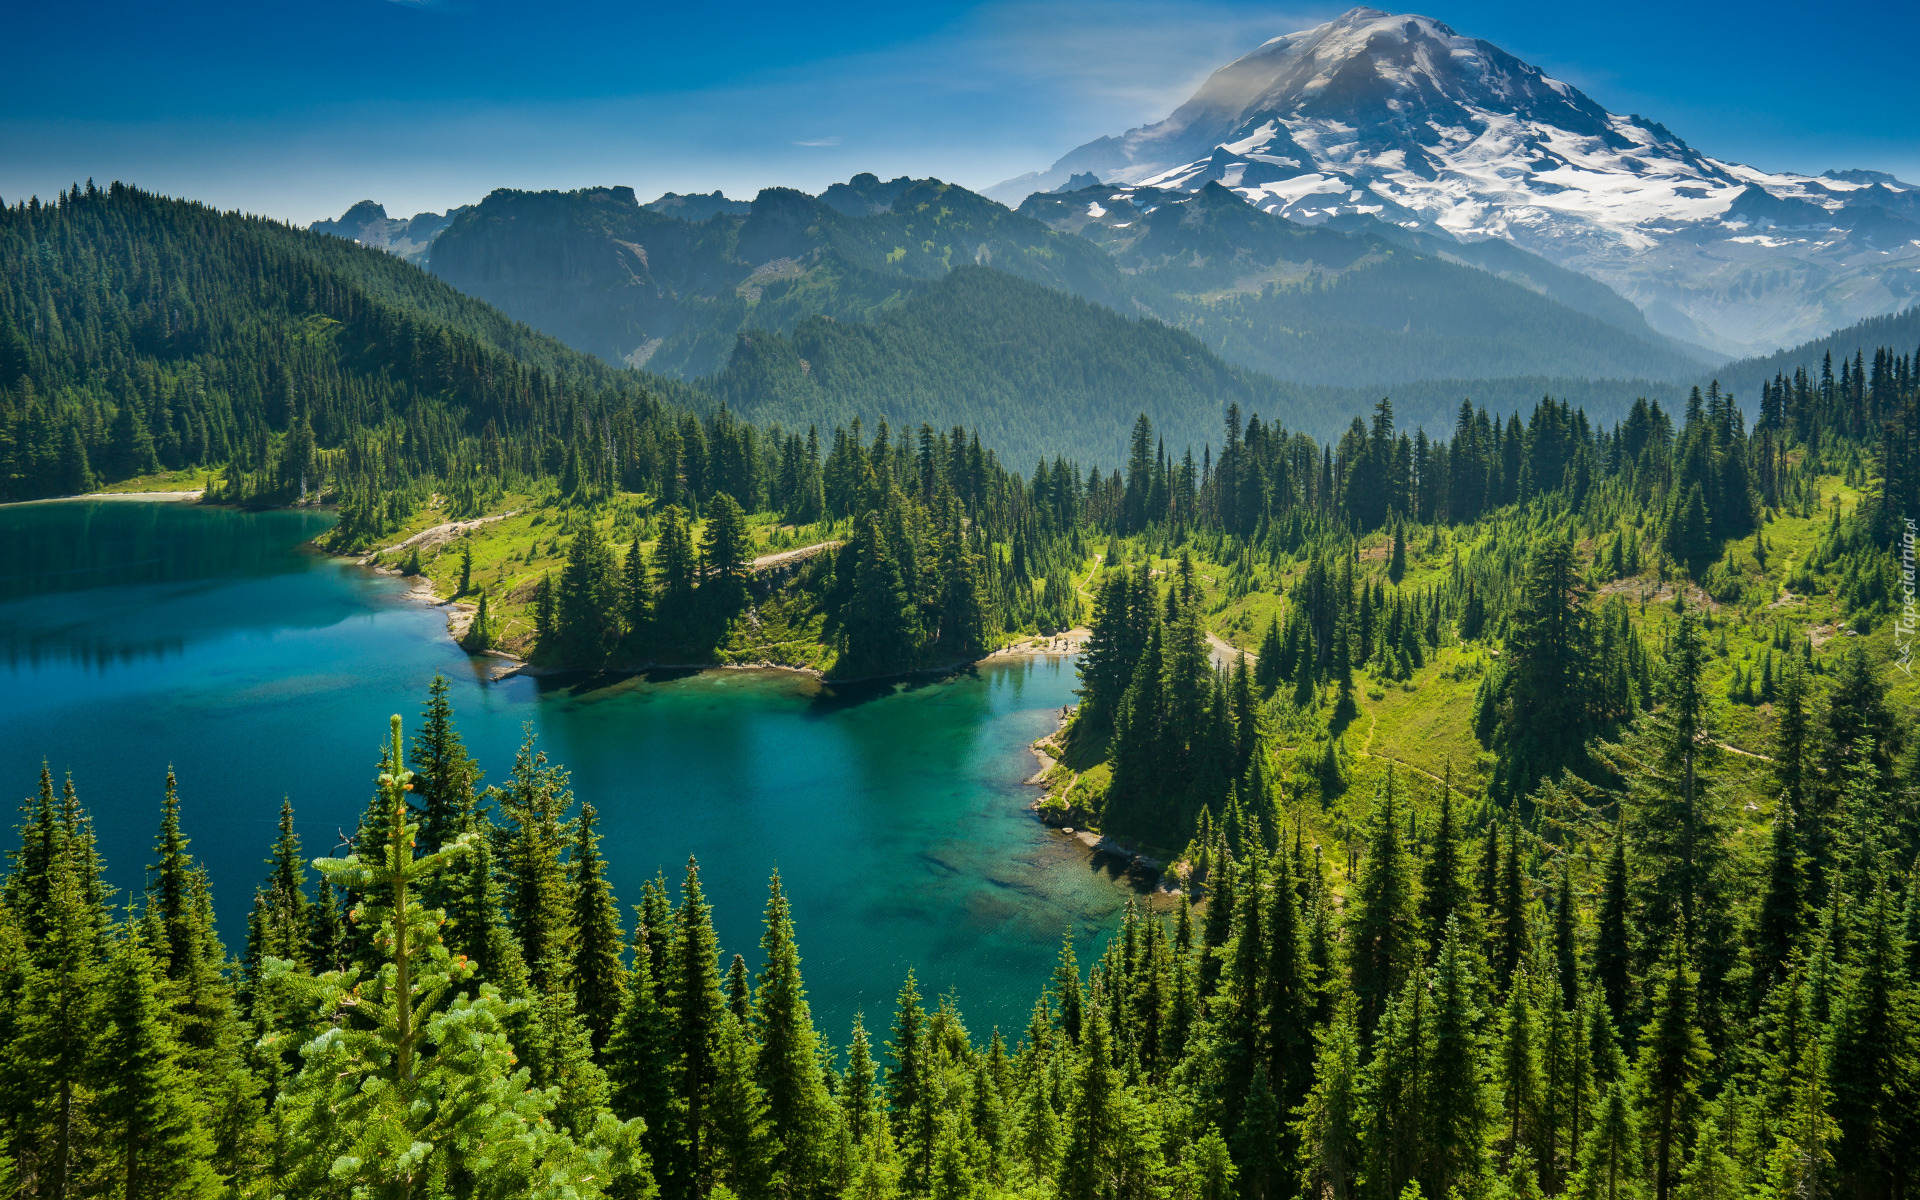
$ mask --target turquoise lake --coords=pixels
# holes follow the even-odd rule
[[[319,554],[305,546],[330,520],[314,512],[247,513],[168,502],[108,501],[0,507],[0,789],[30,796],[41,761],[73,776],[121,899],[144,886],[167,764],[178,772],[185,829],[212,876],[222,934],[231,953],[243,949],[250,894],[262,877],[282,795],[291,796],[308,858],[329,853],[365,807],[388,714],[402,712],[411,731],[434,672],[449,677],[460,731],[492,782],[503,781],[529,724],[552,759],[570,768],[575,795],[596,805],[623,911],[657,871],[677,887],[689,854],[697,856],[724,947],[755,964],[767,878],[777,866],[792,900],[817,1023],[840,1046],[859,1007],[880,1027],[909,966],[926,996],[952,989],[976,1034],[996,1025],[1016,1037],[1070,926],[1084,952],[1114,926],[1130,885],[1029,815],[1030,742],[1050,730],[1078,682],[1070,658],[1004,658],[938,681],[837,689],[791,673],[733,671],[614,681],[488,680],[489,666],[453,646],[441,610],[411,598],[404,583]]]

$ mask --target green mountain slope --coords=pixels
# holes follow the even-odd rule
[[[1229,190],[1213,183],[1197,193],[1100,187],[1028,197],[1020,211],[1104,247],[1135,282],[1136,293],[1172,323],[1188,328],[1229,361],[1299,383],[1378,386],[1419,379],[1547,375],[1600,378],[1686,378],[1699,371],[1699,359],[1679,352],[1640,323],[1638,333],[1629,328],[1631,307],[1596,284],[1581,290],[1555,275],[1550,283],[1605,316],[1567,306],[1535,286],[1520,264],[1488,259],[1501,273],[1466,264],[1468,254],[1488,258],[1485,250],[1442,258],[1373,233],[1304,226],[1255,209]]]
[[[863,207],[855,184],[889,188],[886,211],[856,215],[794,190],[766,189],[745,216],[722,212],[696,224],[641,207],[629,188],[597,188],[568,193],[497,191],[455,220],[434,246],[431,269],[456,287],[604,359],[683,378],[705,376],[725,366],[738,330],[759,328],[788,332],[809,316],[868,320],[960,265],[988,264],[1035,282],[1119,308],[1130,308],[1125,279],[1101,251],[957,187],[930,180],[881,184],[864,175],[834,197],[842,207]]]
[[[992,269],[963,266],[869,323],[818,317],[803,321],[788,337],[771,330],[742,333],[729,365],[706,384],[716,395],[746,417],[790,426],[885,420],[894,426],[969,424],[1011,463],[1059,454],[1111,465],[1118,459],[1135,418],[1145,411],[1176,449],[1218,440],[1227,405],[1324,428],[1344,415],[1319,410],[1319,399],[1230,366],[1188,334],[1150,319],[1130,320],[1107,309]]]
[[[1761,384],[1771,382],[1777,374],[1791,378],[1799,368],[1806,368],[1817,383],[1824,358],[1831,354],[1836,377],[1843,363],[1861,355],[1871,365],[1876,350],[1883,347],[1902,348],[1920,346],[1920,305],[1898,313],[1867,319],[1817,339],[1769,355],[1730,362],[1711,373],[1724,389],[1731,390],[1749,410],[1758,406]]]
[[[786,189],[768,189],[741,215],[721,211],[696,223],[642,208],[626,187],[542,193],[498,191],[454,221],[433,248],[431,269],[463,290],[602,358],[688,379],[721,370],[741,329],[792,331],[809,316],[872,320],[959,265],[985,265],[1132,316],[1149,315],[1192,332],[1228,362],[1298,383],[1375,387],[1414,379],[1549,376],[1576,378],[1690,378],[1701,364],[1648,330],[1631,305],[1605,288],[1522,254],[1468,247],[1414,246],[1375,232],[1306,227],[1256,210],[1222,187],[1189,194],[1137,189],[1113,205],[1111,188],[1031,197],[1018,213],[951,184],[861,175],[814,198]]]
[[[297,495],[326,474],[348,485],[394,493],[403,480],[479,467],[494,479],[508,472],[557,473],[582,414],[623,415],[637,430],[670,413],[657,402],[662,393],[694,398],[683,385],[667,383],[643,392],[643,380],[533,331],[395,257],[336,239],[115,185],[0,209],[0,497],[17,498],[84,491],[98,480],[223,465],[247,479],[246,494]]]

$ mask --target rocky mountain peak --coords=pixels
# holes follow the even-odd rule
[[[1765,352],[1867,317],[1905,308],[1920,291],[1920,191],[1877,173],[1836,170],[1821,178],[1769,172],[1704,156],[1654,119],[1613,114],[1587,95],[1485,40],[1464,36],[1431,17],[1360,7],[1316,27],[1276,37],[1216,71],[1166,119],[1082,145],[1045,171],[1005,182],[986,193],[1011,205],[1089,172],[1118,186],[1190,191],[1221,184],[1260,209],[1305,224],[1376,222],[1464,243],[1499,238],[1605,283],[1640,307],[1655,330],[1723,355]]]

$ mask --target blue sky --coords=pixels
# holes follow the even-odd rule
[[[1272,36],[1317,23],[1347,7],[1140,0],[888,4],[503,2],[499,0],[319,0],[302,5],[214,0],[178,5],[104,1],[11,6],[0,56],[0,198],[49,193],[77,179],[114,179],[304,223],[373,197],[398,216],[475,200],[494,187],[563,188],[624,182],[643,195],[720,188],[743,198],[772,183],[814,190],[859,171],[937,176],[979,188],[1039,167],[1087,139],[1161,117],[1211,69]],[[1773,169],[1876,168],[1920,182],[1920,4],[1741,4],[1440,0],[1416,10],[1495,43],[1585,90],[1610,109],[1657,118],[1706,153]]]

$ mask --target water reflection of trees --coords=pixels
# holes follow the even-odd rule
[[[95,672],[176,658],[195,642],[240,633],[324,627],[367,609],[356,589],[378,587],[381,581],[345,573],[319,587],[306,574],[317,565],[304,543],[331,523],[331,515],[311,511],[248,513],[178,504],[122,501],[25,505],[0,509],[0,530],[11,552],[0,568],[0,659],[13,671],[73,663]]]
[[[0,530],[10,551],[0,566],[0,603],[33,596],[109,587],[272,575],[298,567],[303,545],[334,522],[331,514],[317,511],[274,511],[253,513],[176,503],[103,501],[9,506],[0,510]]]

